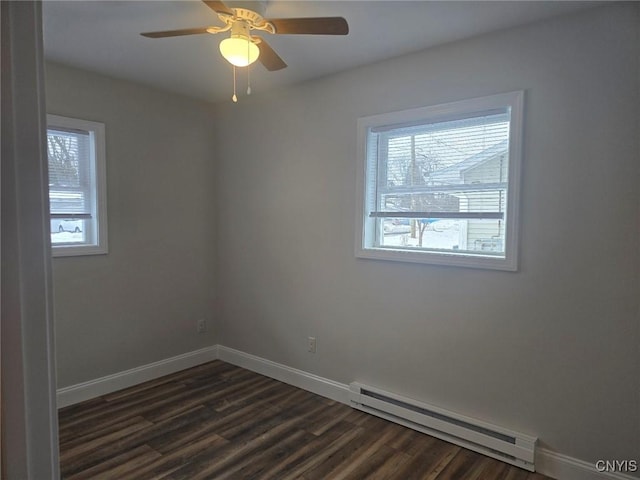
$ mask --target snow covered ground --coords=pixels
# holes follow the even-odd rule
[[[59,243],[81,243],[85,242],[84,233],[82,232],[70,232],[65,231],[61,232],[51,232],[51,243],[55,245]]]
[[[460,235],[460,225],[458,221],[454,220],[439,220],[429,224],[423,234],[423,248],[449,249],[457,248],[461,244]],[[416,232],[416,238],[411,238],[410,226],[405,223],[400,225],[394,225],[385,228],[384,241],[384,246],[403,246],[418,247],[419,241],[419,232]]]

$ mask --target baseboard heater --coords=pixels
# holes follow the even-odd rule
[[[354,382],[350,384],[350,402],[352,407],[438,438],[530,471],[535,471],[534,461],[537,438],[500,427],[478,420],[372,387]]]

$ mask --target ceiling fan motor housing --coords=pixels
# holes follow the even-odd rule
[[[246,21],[242,20],[236,20],[231,26],[231,38],[237,38],[250,39],[250,26]]]
[[[237,35],[245,34],[243,30],[241,33],[240,29],[245,29],[246,26],[246,36],[249,37],[249,31],[253,29],[266,31],[273,34],[275,30],[274,26],[255,11],[243,8],[233,8],[234,16],[218,12],[220,19],[226,23],[231,25],[232,35],[233,37],[236,33],[236,25],[242,25],[237,28]]]
[[[265,0],[226,0],[225,4],[232,9],[237,10],[243,9],[255,12],[261,16],[264,16],[266,12],[268,2]]]

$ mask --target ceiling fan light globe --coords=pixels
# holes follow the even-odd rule
[[[239,37],[232,37],[222,40],[219,46],[220,51],[223,57],[233,65],[239,67],[245,67],[255,62],[259,56],[259,48],[254,43],[247,39]]]

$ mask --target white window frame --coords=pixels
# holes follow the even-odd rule
[[[521,164],[522,160],[523,117],[524,91],[516,91],[501,94],[406,110],[358,118],[357,149],[357,183],[355,257],[372,259],[512,271],[516,271],[518,267],[518,244]],[[369,132],[372,128],[405,124],[415,122],[434,123],[476,116],[484,112],[506,107],[510,108],[510,122],[508,180],[505,235],[505,256],[501,257],[467,253],[422,251],[413,249],[389,248],[376,247],[374,237],[376,219],[369,216],[367,200],[367,180],[369,173],[367,145]]]
[[[90,171],[91,183],[94,189],[95,200],[92,205],[91,218],[93,226],[97,230],[93,236],[95,241],[91,243],[79,244],[52,244],[52,256],[57,257],[108,254],[107,215],[106,178],[105,125],[101,123],[57,115],[47,114],[47,130],[56,128],[80,130],[88,132],[90,137]]]

